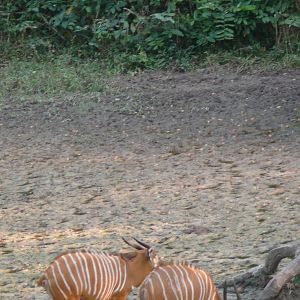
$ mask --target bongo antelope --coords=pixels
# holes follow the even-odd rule
[[[158,263],[158,257],[153,249],[145,243],[141,242],[136,239],[134,244],[129,242],[123,238],[125,242],[136,249],[130,252],[115,254],[98,253],[91,250],[86,250],[62,253],[50,265],[38,281],[37,284],[44,287],[53,300],[121,300],[126,299],[132,288],[140,285],[146,277]]]
[[[222,300],[222,299],[210,275],[206,272],[185,263],[164,263],[152,271],[144,281],[141,286],[139,291],[140,299],[143,300],[196,300]]]

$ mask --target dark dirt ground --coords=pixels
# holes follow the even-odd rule
[[[19,104],[9,100],[0,107],[0,206],[0,299],[47,299],[43,289],[35,287],[35,280],[58,253],[71,248],[88,247],[109,251],[119,250],[125,247],[120,237],[133,235],[153,245],[163,257],[187,260],[211,272],[217,283],[263,262],[267,252],[273,247],[300,239],[300,70],[289,70],[276,73],[250,73],[244,74],[221,70],[201,70],[189,73],[150,72],[135,76],[120,76],[106,80],[105,93],[68,95],[63,99],[49,99],[42,103],[35,102]],[[250,287],[241,290],[243,299],[256,299],[258,291]],[[297,298],[292,288],[288,300]]]

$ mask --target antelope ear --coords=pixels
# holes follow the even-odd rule
[[[129,261],[133,259],[137,256],[137,252],[135,251],[131,251],[129,252],[121,252],[120,254],[121,258],[125,260],[125,261]]]
[[[152,248],[148,248],[150,249],[147,249],[147,256],[150,261],[152,258],[153,249]]]
[[[37,284],[39,286],[46,287],[48,283],[47,279],[46,279],[45,275],[43,275],[38,279]]]
[[[48,280],[43,280],[42,282],[42,286],[45,287],[49,286],[48,285]]]

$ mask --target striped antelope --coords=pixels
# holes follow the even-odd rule
[[[141,300],[208,300],[222,300],[222,299],[210,275],[206,272],[185,263],[161,263],[161,265],[153,270],[144,281],[140,288],[139,294]]]
[[[100,253],[90,250],[86,250],[63,253],[56,258],[50,265],[38,281],[37,284],[44,287],[53,300],[121,300],[126,299],[132,288],[140,285],[146,277],[158,263],[158,257],[153,249],[145,243],[141,242],[136,239],[134,244],[127,241],[123,238],[125,242],[137,250],[116,254],[110,254]]]

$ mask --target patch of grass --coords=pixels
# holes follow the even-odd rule
[[[219,65],[224,66],[235,69],[239,72],[254,70],[271,71],[283,69],[294,68],[300,67],[300,44],[296,50],[292,52],[289,52],[279,48],[275,48],[270,50],[267,50],[258,46],[250,47],[229,51],[218,51],[214,53],[208,53],[204,59],[202,64],[204,67],[211,66],[215,66]]]
[[[251,46],[240,49],[232,50],[227,50],[213,49],[209,51],[198,53],[192,50],[190,51],[182,51],[178,50],[175,55],[161,54],[155,57],[148,56],[144,53],[141,55],[134,55],[126,54],[116,55],[107,61],[114,61],[113,65],[114,69],[118,72],[124,73],[133,71],[134,73],[145,69],[164,69],[183,72],[200,68],[213,67],[217,67],[219,66],[233,69],[238,72],[250,71],[252,70],[271,71],[291,68],[300,67],[300,44],[291,52],[287,51],[286,49],[276,48],[268,50],[259,46]]]
[[[14,58],[7,62],[0,70],[0,101],[7,99],[21,101],[30,99],[40,101],[46,97],[59,96],[68,93],[74,93],[99,92],[103,91],[104,86],[103,79],[108,75],[108,71],[104,68],[101,62],[93,60],[79,60],[67,55],[63,55],[55,58],[48,58],[44,57],[43,59],[31,58],[27,60]]]
[[[278,48],[267,50],[259,46],[251,46],[229,51],[212,49],[208,52],[195,53],[195,48],[188,51],[177,51],[173,56],[165,53],[155,56],[147,55],[144,51],[137,54],[111,52],[102,57],[90,58],[79,58],[72,51],[68,52],[56,50],[47,55],[41,55],[35,52],[30,55],[17,47],[9,53],[12,47],[6,46],[5,51],[0,54],[1,61],[5,63],[0,64],[0,104],[4,100],[24,101],[28,100],[41,101],[50,97],[59,96],[64,96],[69,93],[74,94],[80,93],[99,92],[103,91],[105,78],[112,74],[128,73],[135,74],[144,70],[153,70],[162,69],[182,72],[207,67],[216,67],[229,68],[239,72],[255,70],[266,71],[300,67],[300,44],[295,43],[292,52]],[[135,103],[128,103],[128,107],[123,109],[133,114],[137,110]]]

